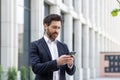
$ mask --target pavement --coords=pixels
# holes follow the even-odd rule
[[[120,78],[97,78],[95,79],[89,79],[92,80],[120,80]]]

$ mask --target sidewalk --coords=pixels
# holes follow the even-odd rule
[[[92,80],[120,80],[120,78],[97,78],[95,79],[89,79]]]

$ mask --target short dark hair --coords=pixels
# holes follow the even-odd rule
[[[62,19],[60,15],[56,14],[51,14],[49,15],[44,18],[43,24],[46,24],[48,27],[50,25],[52,21],[61,21],[62,23]]]

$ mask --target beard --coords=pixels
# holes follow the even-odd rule
[[[51,41],[52,40],[53,41],[57,38],[58,34],[57,32],[50,32],[49,28],[46,33],[47,33],[47,34]]]

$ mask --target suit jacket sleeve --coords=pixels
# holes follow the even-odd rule
[[[69,75],[73,75],[74,74],[76,70],[76,67],[73,63],[73,67],[71,68],[69,68],[67,64],[65,67],[66,67],[66,71]],[[68,53],[69,56],[69,51],[67,45],[65,45],[66,49]]]

